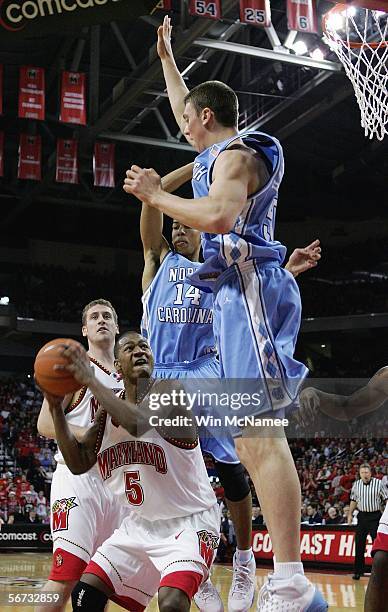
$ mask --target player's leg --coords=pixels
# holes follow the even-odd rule
[[[161,587],[158,592],[158,604],[160,612],[189,612],[191,606],[191,602],[187,594],[181,590],[177,588],[169,587]]]
[[[52,567],[46,584],[42,590],[46,592],[53,592],[61,594],[60,605],[37,607],[35,612],[63,612],[70,597],[73,588],[80,578],[93,552],[94,535],[98,517],[94,513],[90,506],[91,500],[95,500],[96,492],[91,487],[84,475],[74,477],[65,465],[58,464],[53,476],[50,495],[51,509],[51,531],[53,539],[53,546]]]
[[[388,595],[388,551],[382,551],[376,551],[374,556],[371,575],[366,592],[364,612],[385,612],[387,607]]]
[[[234,281],[230,278],[218,287],[214,307],[214,324],[216,337],[220,352],[223,375],[226,379],[244,378],[248,392],[254,385],[261,387],[262,401],[258,403],[253,400],[243,416],[266,415],[272,409],[274,418],[283,418],[285,407],[292,403],[292,391],[303,378],[307,369],[292,358],[300,321],[300,302],[298,289],[290,274],[276,266],[265,266],[260,271],[255,263],[249,263],[241,270],[236,268]],[[283,610],[292,603],[295,610],[306,612],[310,609],[319,612],[326,610],[327,606],[320,594],[305,577],[300,558],[300,487],[294,463],[284,434],[277,428],[277,434],[260,435],[254,439],[249,439],[247,430],[237,444],[239,458],[246,467],[258,492],[276,556],[275,572],[260,599],[260,610],[265,611],[272,609]]]
[[[94,574],[84,573],[80,580],[75,586],[71,594],[73,611],[83,611],[104,612],[108,599],[113,593],[112,589],[104,581]]]
[[[378,525],[377,535],[373,542],[372,553],[373,558],[372,573],[367,587],[364,612],[383,612],[386,610],[388,598],[388,507],[388,502]]]
[[[228,599],[228,612],[239,612],[249,609],[253,602],[256,585],[256,564],[252,549],[252,497],[242,463],[225,463],[215,460],[215,467],[222,486],[224,488],[227,505],[230,512],[236,536],[237,549],[233,559],[233,577]]]

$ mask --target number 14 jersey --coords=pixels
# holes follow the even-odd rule
[[[156,364],[162,364],[191,362],[206,354],[215,352],[215,342],[213,334],[213,313],[212,308],[213,296],[185,282],[187,277],[192,274],[202,265],[198,262],[193,262],[171,250],[164,259],[155,277],[143,296],[143,316],[141,326],[142,333],[148,340],[154,355]]]

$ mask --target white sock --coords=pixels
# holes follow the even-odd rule
[[[237,549],[237,555],[238,559],[241,564],[246,564],[251,560],[252,556],[252,548],[248,548],[250,549],[244,550]]]
[[[280,563],[274,560],[274,572],[273,579],[283,579],[292,578],[296,574],[300,574],[304,575],[303,563],[299,562],[294,562]]]

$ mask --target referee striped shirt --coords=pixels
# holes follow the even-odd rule
[[[357,503],[358,510],[362,512],[375,512],[381,510],[381,506],[388,498],[388,488],[383,484],[382,480],[372,477],[369,483],[367,485],[360,479],[354,483],[351,492],[350,499]]]

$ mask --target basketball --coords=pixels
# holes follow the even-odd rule
[[[58,338],[47,343],[41,348],[37,354],[34,365],[35,378],[39,386],[45,391],[54,395],[61,397],[74,392],[81,388],[82,384],[77,381],[69,371],[55,369],[55,365],[67,365],[69,361],[60,354],[64,347],[69,344],[76,345],[79,343],[71,339]]]

